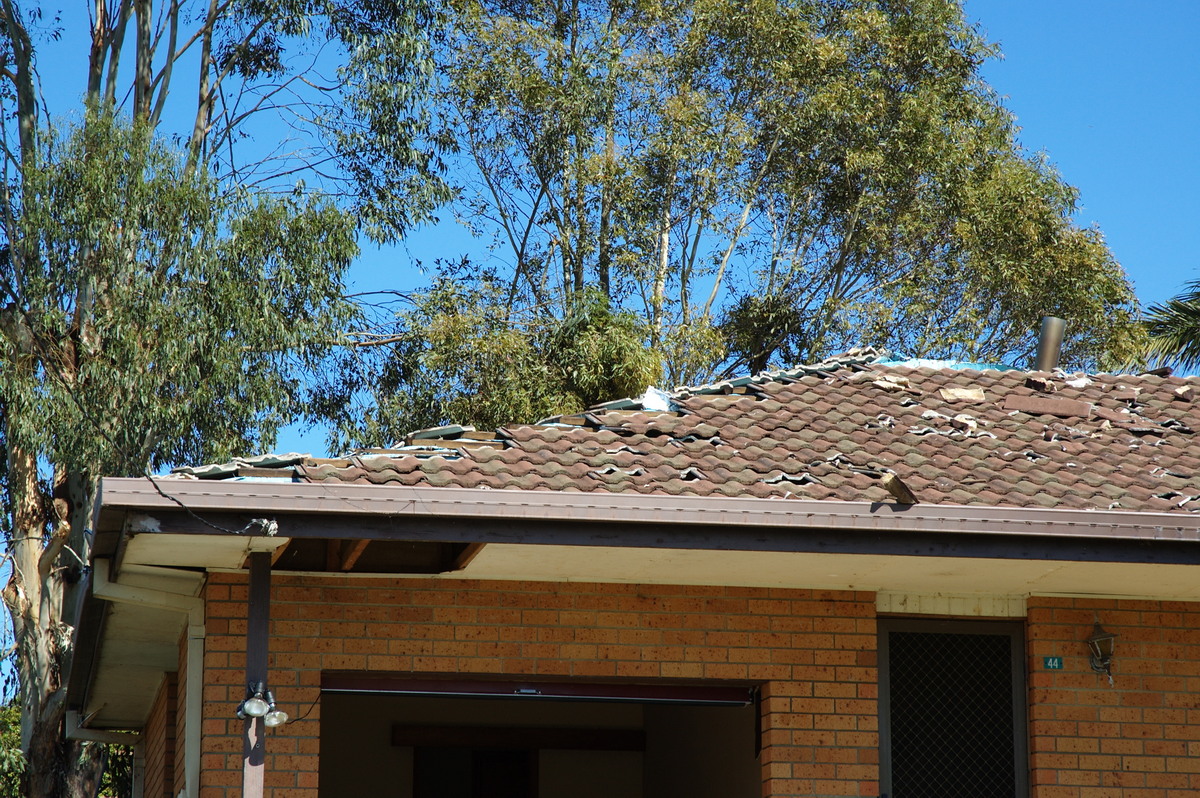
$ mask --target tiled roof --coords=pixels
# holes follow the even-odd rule
[[[885,365],[873,350],[858,350],[820,364],[671,393],[668,410],[646,410],[650,398],[610,403],[582,414],[484,433],[456,426],[409,437],[408,446],[326,461],[301,456],[227,466],[209,476],[287,476],[300,481],[571,491],[597,491],[940,504],[1178,512],[1200,511],[1200,453],[1193,430],[1200,430],[1200,379],[1157,376],[1092,375]]]

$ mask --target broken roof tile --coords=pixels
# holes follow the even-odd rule
[[[681,390],[656,407],[627,399],[535,425],[511,425],[492,432],[450,426],[413,434],[416,445],[321,461],[302,454],[244,461],[189,472],[216,478],[235,478],[239,471],[319,482],[358,482],[387,490],[400,485],[441,485],[480,488],[896,502],[883,484],[886,477],[898,478],[921,503],[1200,513],[1200,452],[1191,444],[1200,421],[1200,405],[1193,402],[1200,379],[1160,376],[1035,374],[1056,383],[1054,395],[1031,389],[1026,372],[885,365],[874,352],[774,373]]]
[[[1038,415],[1049,415],[1064,418],[1087,418],[1091,415],[1092,405],[1087,402],[1062,398],[1053,398],[1029,395],[1010,394],[1005,397],[1004,409],[1008,411],[1015,411]]]

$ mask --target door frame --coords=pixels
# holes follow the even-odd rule
[[[880,776],[880,798],[891,798],[892,789],[890,707],[890,632],[903,632],[1006,636],[1010,638],[1011,705],[1013,714],[1015,791],[1016,796],[1028,796],[1030,787],[1029,736],[1028,713],[1028,683],[1025,650],[1025,624],[1023,620],[984,620],[922,619],[907,617],[903,618],[881,618],[877,620],[878,642]]]

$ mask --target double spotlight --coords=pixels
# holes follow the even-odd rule
[[[255,718],[263,718],[266,727],[275,727],[285,724],[289,719],[287,713],[277,708],[273,694],[262,682],[248,684],[246,698],[238,705],[237,714],[238,719]]]

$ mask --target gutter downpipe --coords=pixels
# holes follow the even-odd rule
[[[185,788],[182,792],[183,798],[198,798],[200,773],[204,644],[205,637],[204,614],[204,602],[202,598],[148,588],[123,585],[110,580],[109,559],[96,559],[92,569],[92,592],[95,597],[118,603],[126,603],[185,613],[188,618],[186,653],[187,673],[185,687],[186,693],[184,715],[186,734],[184,745]],[[157,570],[169,573],[172,569],[161,568]]]

